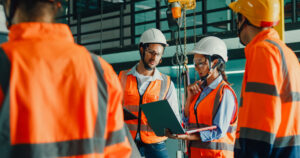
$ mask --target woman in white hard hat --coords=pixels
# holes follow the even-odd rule
[[[189,129],[212,126],[216,126],[217,128],[185,135],[172,135],[171,138],[189,140],[188,147],[189,153],[191,158],[206,157],[233,157],[233,153],[236,129],[237,117],[237,110],[238,108],[236,95],[231,87],[230,87],[225,74],[225,62],[227,62],[227,49],[225,43],[219,38],[210,36],[202,39],[195,46],[191,53],[194,54],[194,59],[195,69],[198,73],[201,79],[188,86],[188,95],[184,111],[184,121]]]

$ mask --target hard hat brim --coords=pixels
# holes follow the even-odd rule
[[[203,55],[211,55],[209,54],[204,52],[196,51],[191,51],[186,54],[191,55],[198,54]]]
[[[236,0],[235,2],[233,2],[229,4],[229,8],[230,8],[235,12],[239,12],[239,11],[238,7],[239,8]]]

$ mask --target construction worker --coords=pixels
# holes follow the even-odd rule
[[[300,153],[300,96],[300,67],[299,62],[295,54],[284,42],[280,40],[278,33],[273,28],[279,21],[280,4],[279,0],[239,0],[230,4],[229,7],[238,14],[238,35],[242,44],[246,45],[245,50],[246,61],[244,77],[242,87],[239,116],[238,131],[235,147],[235,157],[259,157],[263,158],[272,157],[299,157]]]
[[[60,4],[57,0],[2,0],[10,32],[8,42],[1,45],[0,54],[0,150],[0,158],[17,157],[30,157],[34,158],[55,157],[79,157],[86,158],[97,157],[101,158],[112,157],[130,157],[131,149],[123,127],[122,99],[123,95],[119,81],[111,66],[101,58],[90,54],[87,49],[74,43],[71,31],[67,25],[54,23],[55,15],[59,8]]]
[[[152,28],[143,33],[140,39],[139,49],[141,58],[139,62],[133,67],[131,69],[120,72],[119,77],[124,90],[124,105],[127,109],[138,117],[138,119],[127,121],[126,122],[130,130],[132,136],[135,140],[141,154],[147,158],[167,158],[168,156],[166,146],[164,142],[168,137],[157,137],[147,122],[147,119],[141,110],[139,105],[157,101],[167,99],[178,118],[180,120],[178,108],[176,91],[173,83],[167,75],[160,73],[156,66],[161,62],[165,47],[168,46],[165,37],[160,30]]]
[[[191,158],[208,157],[221,157],[232,158],[234,154],[233,151],[236,134],[237,114],[238,108],[237,99],[234,90],[229,85],[225,71],[225,64],[227,61],[227,48],[225,44],[220,38],[209,36],[201,39],[195,46],[191,53],[194,54],[194,59],[195,70],[199,73],[200,79],[186,88],[188,93],[185,106],[183,120],[189,129],[213,126],[213,125],[217,127],[216,129],[197,132],[191,134],[175,135],[168,134],[169,137],[177,139],[184,139],[189,141],[188,146],[188,153]]]

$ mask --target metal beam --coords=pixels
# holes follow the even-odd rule
[[[161,11],[161,5],[160,0],[156,0],[156,27],[157,29],[161,29],[160,20],[161,22],[161,14],[160,9]]]
[[[245,59],[244,49],[242,48],[240,49],[233,49],[228,51],[228,59],[230,60]],[[122,70],[128,69],[134,66],[138,61],[128,61],[130,62],[116,63],[112,64],[113,67],[116,72],[118,72]],[[286,45],[293,50],[295,50],[294,51],[298,58],[300,58],[300,42],[296,42],[298,43],[291,43]],[[162,63],[158,66],[173,66],[172,63],[172,57],[168,57],[166,58],[162,58]],[[187,64],[194,64],[192,63],[193,59],[193,55],[188,55],[188,59],[189,63]]]

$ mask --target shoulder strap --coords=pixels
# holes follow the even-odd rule
[[[282,102],[291,102],[295,100],[300,100],[300,94],[298,93],[292,92],[292,90],[290,82],[290,77],[288,73],[288,69],[286,60],[283,49],[281,47],[278,43],[272,40],[267,39],[265,41],[275,46],[279,51],[281,56],[282,64],[282,76],[284,80],[282,86],[280,93],[280,97]]]
[[[167,95],[169,92],[171,82],[170,77],[166,75],[161,73],[161,75],[163,79],[161,85],[159,97],[159,100],[161,100],[165,99]]]

